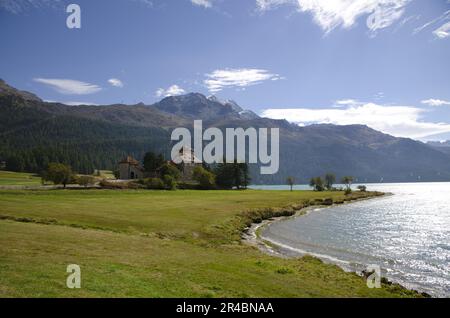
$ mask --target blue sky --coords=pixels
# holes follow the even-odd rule
[[[35,93],[45,100],[63,102],[69,104],[153,103],[164,97],[192,91],[216,95],[222,99],[233,99],[246,108],[268,117],[285,119],[303,125],[318,122],[340,124],[360,123],[397,136],[437,140],[450,138],[450,1],[446,0],[113,0],[68,1],[60,0],[0,0],[0,36],[2,43],[0,54],[0,77],[12,85]],[[81,29],[69,29],[66,25],[66,5],[76,3],[81,7]]]

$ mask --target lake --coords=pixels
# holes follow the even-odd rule
[[[326,261],[335,263],[347,270],[360,271],[370,264],[381,266],[382,275],[407,287],[427,292],[435,296],[450,297],[450,183],[406,183],[404,184],[368,184],[368,190],[375,190],[392,193],[393,195],[380,198],[327,208],[317,209],[306,215],[272,223],[261,232],[263,238],[281,247],[285,253],[294,255],[312,254]],[[255,186],[256,189],[287,190],[288,186]],[[308,189],[308,186],[297,186],[297,189]]]

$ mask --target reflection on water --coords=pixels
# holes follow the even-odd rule
[[[450,296],[450,183],[412,183],[408,184],[370,184],[367,189],[394,193],[394,195],[376,199],[323,209],[319,209],[305,216],[273,223],[262,232],[263,238],[283,246],[285,251],[292,254],[310,253],[339,264],[345,268],[358,271],[368,264],[376,264],[382,267],[384,275],[407,286],[425,291],[436,296]],[[265,187],[275,189],[280,187]]]

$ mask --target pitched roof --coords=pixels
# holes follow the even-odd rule
[[[179,158],[181,158],[181,162],[186,163],[201,163],[201,160],[200,160],[195,156],[194,151],[190,148],[186,146],[183,146],[179,151]]]
[[[123,163],[127,164],[139,166],[140,165],[139,161],[138,161],[131,156],[128,156],[123,159],[123,160],[118,163],[123,164],[125,164]]]

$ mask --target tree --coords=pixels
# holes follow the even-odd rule
[[[330,191],[331,190],[333,189],[333,186],[336,181],[336,177],[335,174],[331,173],[327,173],[325,176],[325,185],[326,189]]]
[[[290,191],[293,191],[293,187],[295,183],[295,181],[294,177],[290,176],[289,176],[286,181],[287,183],[290,187]]]
[[[76,183],[81,186],[87,187],[90,185],[94,185],[96,180],[95,179],[95,178],[91,176],[84,175],[76,178]]]
[[[352,176],[346,176],[342,178],[342,182],[346,187],[346,191],[350,192],[351,190],[351,186],[353,182],[353,180],[354,180]]]
[[[233,188],[235,179],[234,178],[234,169],[232,164],[224,163],[219,163],[215,170],[216,179],[216,183],[220,188],[227,189],[231,189]]]
[[[72,170],[70,166],[59,163],[50,163],[47,169],[44,173],[43,177],[44,181],[50,181],[57,185],[62,184],[66,189],[66,185],[72,181],[73,179],[73,175]]]
[[[226,189],[232,189],[234,186],[238,189],[242,188],[247,188],[249,181],[250,183],[249,171],[247,163],[238,163],[236,160],[232,163],[223,163],[219,164],[215,170],[216,178],[216,182],[219,187]]]
[[[239,165],[242,175],[242,187],[243,185],[244,189],[247,189],[249,184],[251,180],[249,170],[248,164],[246,163],[240,163]]]
[[[165,162],[164,156],[162,154],[156,155],[155,153],[151,152],[147,152],[144,157],[144,159],[143,163],[145,171],[151,173],[155,174],[158,168],[160,168]]]
[[[356,188],[362,192],[366,192],[367,191],[367,187],[364,185],[360,185]]]
[[[162,178],[164,179],[165,176],[171,176],[174,180],[178,180],[179,179],[181,174],[179,169],[177,167],[170,163],[165,163],[161,166],[160,166],[158,170],[161,177]]]
[[[314,177],[316,178],[311,178],[310,183],[309,185],[316,191],[323,191],[324,189],[324,182],[321,177]]]
[[[199,183],[201,188],[204,189],[213,189],[215,186],[215,179],[216,177],[212,172],[208,171],[202,167],[199,166],[194,168],[193,175],[193,179]]]

